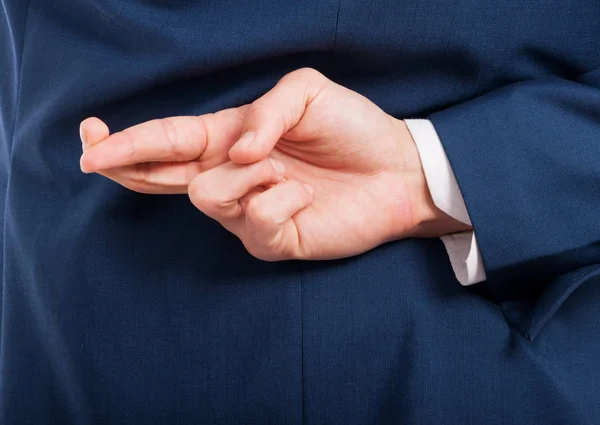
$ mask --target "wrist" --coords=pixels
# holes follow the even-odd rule
[[[408,232],[408,237],[429,238],[438,237],[453,233],[472,230],[472,227],[450,216],[436,206],[430,191],[416,144],[408,128],[403,120],[397,120],[400,135],[401,153],[403,157],[403,164],[402,177],[406,184],[411,206],[412,224]]]

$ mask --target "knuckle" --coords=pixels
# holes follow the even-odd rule
[[[321,80],[326,78],[322,73],[313,68],[308,67],[304,67],[291,72],[282,78],[281,82],[288,79],[310,80],[312,81],[317,80]]]
[[[318,253],[309,246],[301,246],[303,247],[298,247],[298,249],[289,254],[291,259],[300,260],[308,260],[313,259],[318,256]]]
[[[251,223],[257,227],[260,227],[271,222],[273,220],[270,216],[269,212],[261,203],[256,201],[256,198],[253,198],[248,204],[246,208],[246,217]]]
[[[172,161],[178,161],[181,156],[181,148],[177,128],[170,118],[163,118],[158,120],[160,124],[161,124],[165,138],[168,143],[169,155]]]
[[[260,249],[256,248],[250,248],[246,247],[249,253],[258,259],[267,262],[276,262],[281,261],[287,259],[285,256],[276,251],[271,249],[266,249],[262,245]]]
[[[146,194],[153,193],[152,189],[153,185],[149,182],[148,177],[147,163],[135,163],[131,172],[127,171],[126,173],[104,173],[103,175],[129,190],[139,193]]]
[[[193,121],[195,127],[193,131],[194,135],[199,135],[200,139],[193,141],[193,143],[198,145],[201,149],[195,149],[199,156],[210,143],[209,136],[210,134],[206,118],[209,117],[214,116],[214,112],[210,114],[206,114],[206,116],[196,116]]]
[[[148,169],[149,163],[143,163],[138,163],[134,164],[133,171],[133,173],[131,173],[130,180],[136,183],[143,183],[147,181],[148,179]]]
[[[198,208],[202,210],[209,209],[213,204],[212,198],[208,193],[205,183],[201,177],[196,177],[190,184],[188,188],[188,195],[192,203]]]
[[[262,181],[268,180],[272,178],[276,173],[275,169],[272,162],[268,159],[266,159],[255,163],[250,166],[255,170],[252,170],[253,174],[257,175],[258,178]]]
[[[129,128],[124,130],[123,129],[120,133],[127,141],[127,146],[128,144],[130,150],[128,156],[131,157],[135,156],[138,149],[137,148],[137,143],[135,138],[131,133]]]
[[[238,200],[230,200],[220,191],[211,190],[211,185],[204,179],[200,177],[196,177],[190,184],[188,188],[188,195],[192,203],[206,214],[210,216],[217,216],[226,218],[235,211],[235,208],[231,208]]]
[[[260,260],[268,262],[274,262],[283,260],[281,254],[275,250],[269,249],[265,249],[266,247],[261,244],[257,244],[255,240],[246,240],[242,239],[242,243],[246,249],[251,255]]]
[[[264,100],[262,98],[255,101],[247,108],[246,112],[246,116],[259,117],[266,117],[271,116],[270,109]]]
[[[259,99],[248,108],[247,115],[253,118],[251,119],[258,122],[266,122],[273,123],[278,132],[282,133],[291,125],[289,125],[291,113],[287,105],[278,104],[274,103],[274,99],[268,100]]]

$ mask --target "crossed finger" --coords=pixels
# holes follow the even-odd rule
[[[227,151],[240,136],[244,106],[201,116],[176,117],[152,120],[110,135],[107,125],[97,118],[89,118],[83,121],[80,127],[80,133],[84,151],[80,161],[81,170],[87,173],[96,172],[130,189],[144,193],[187,193],[187,185],[198,173],[228,161]]]

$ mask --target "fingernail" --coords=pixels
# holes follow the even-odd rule
[[[242,135],[242,136],[235,144],[236,146],[243,147],[248,147],[253,143],[255,135],[253,132],[249,132]]]
[[[82,144],[82,146],[84,150],[86,149],[88,144],[87,140],[87,136],[84,130],[83,129],[83,121],[80,125],[79,130],[80,137]]]
[[[281,161],[271,158],[269,158],[269,159],[272,164],[274,168],[277,173],[282,175],[284,174],[286,170],[285,166]]]
[[[304,184],[304,186],[309,194],[312,196],[314,193],[314,189],[312,188],[313,187],[307,184]]]
[[[80,168],[83,173],[88,174],[91,172],[83,165],[83,155],[80,159]]]

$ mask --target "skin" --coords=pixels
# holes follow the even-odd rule
[[[98,173],[134,191],[151,194],[188,194],[191,201],[200,211],[216,220],[239,238],[250,253],[258,258],[269,261],[292,259],[332,259],[356,255],[389,241],[412,237],[436,237],[470,228],[436,209],[429,193],[416,147],[404,122],[387,114],[363,96],[331,81],[314,69],[301,69],[284,76],[274,88],[251,104],[197,117],[175,117],[149,121],[111,135],[107,126],[96,117],[83,120],[80,128],[84,151],[80,163],[82,171]]]

